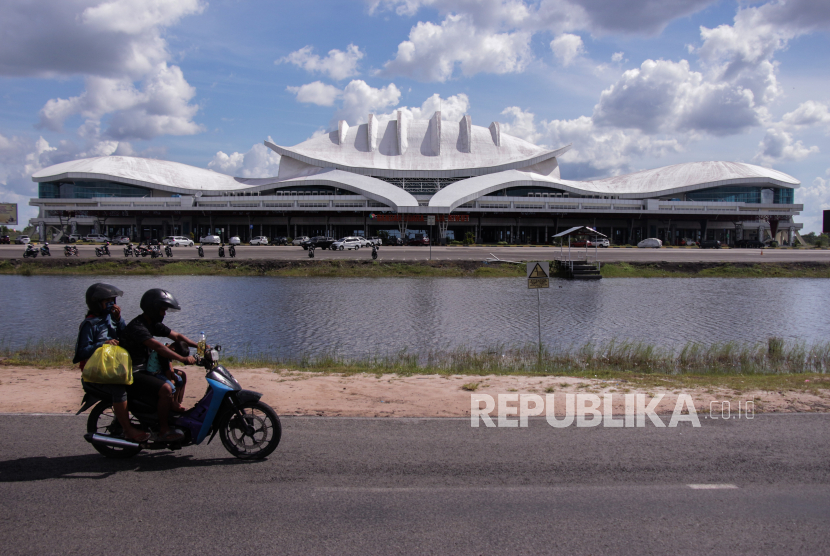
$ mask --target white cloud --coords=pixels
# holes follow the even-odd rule
[[[47,102],[41,110],[39,126],[56,131],[62,130],[65,119],[78,113],[87,120],[86,126],[97,129],[104,116],[111,114],[104,136],[118,140],[139,139],[150,139],[162,135],[188,135],[200,132],[204,129],[192,121],[199,107],[188,102],[195,96],[195,89],[187,83],[180,68],[161,62],[146,76],[141,85],[141,89],[137,89],[129,78],[112,78],[92,76],[85,80],[86,90],[78,96],[67,99],[53,99]]]
[[[344,93],[341,90],[334,86],[317,81],[297,87],[287,86],[288,91],[294,93],[298,102],[315,104],[322,106],[332,106],[337,99]]]
[[[229,155],[221,151],[217,152],[208,164],[208,168],[234,177],[255,178],[276,177],[279,172],[280,155],[262,144],[255,144],[245,153],[234,152]],[[268,141],[273,141],[269,136]]]
[[[404,106],[395,108],[390,112],[383,114],[378,114],[379,121],[384,122],[395,119],[397,119],[397,112],[400,111],[403,118],[413,120],[430,119],[436,111],[440,111],[442,121],[456,122],[460,121],[462,117],[468,113],[470,105],[469,98],[464,93],[443,98],[436,93],[429,97],[422,103],[420,107],[411,107]]]
[[[576,58],[585,52],[584,45],[581,36],[565,33],[558,36],[550,42],[550,47],[552,51],[561,64],[566,67],[572,64]]]
[[[383,72],[388,75],[401,75],[424,81],[436,81],[443,82],[451,78],[457,70],[466,77],[481,73],[505,74],[523,71],[532,58],[530,47],[531,34],[527,32],[502,33],[477,29],[470,17],[449,14],[440,25],[429,22],[420,22],[410,30],[409,39],[399,44],[396,57],[385,63]]]
[[[795,110],[784,115],[781,121],[788,126],[799,127],[830,124],[830,112],[827,105],[822,103],[810,100],[800,104]]]
[[[309,72],[316,72],[325,74],[335,80],[342,80],[358,74],[357,65],[364,55],[357,46],[349,43],[345,52],[335,49],[330,50],[327,57],[323,58],[313,53],[313,48],[309,46],[304,47],[275,62],[276,63],[290,63],[302,68]]]
[[[168,0],[114,0],[86,8],[81,15],[81,20],[95,30],[119,32],[132,35],[161,26],[168,26],[177,23],[183,16],[203,11],[205,5],[198,0],[179,0],[172,2]]]
[[[624,52],[615,52],[611,57],[612,62],[618,63],[622,61],[623,61],[624,56]]]
[[[370,86],[362,80],[353,80],[344,88],[342,96],[342,106],[336,113],[333,121],[345,120],[350,124],[365,122],[369,113],[383,110],[398,103],[401,95],[400,90],[392,83],[384,87],[376,88]]]
[[[811,184],[804,184],[799,188],[795,190],[795,203],[804,205],[804,210],[799,216],[799,221],[803,222],[804,227],[801,233],[807,233],[811,232],[821,233],[823,225],[823,210],[830,210],[830,169],[828,169],[824,178],[820,177],[816,177]]]
[[[501,113],[513,119],[502,124],[504,132],[550,148],[556,148],[570,143],[574,146],[561,157],[563,178],[581,180],[616,175],[632,171],[632,160],[647,156],[657,158],[683,150],[683,146],[676,138],[654,138],[636,130],[626,131],[599,127],[590,117],[584,116],[571,120],[555,120],[536,123],[534,114],[515,107],[509,107]]]
[[[820,149],[816,146],[807,147],[800,141],[794,141],[792,134],[779,127],[772,127],[767,130],[763,139],[759,144],[759,151],[754,158],[753,161],[762,165],[769,166],[778,161],[799,161],[805,158],[811,154],[817,154]]]
[[[601,93],[599,101],[594,110],[593,119],[597,124],[628,129],[638,129],[647,133],[682,131],[702,131],[717,135],[735,134],[760,123],[766,116],[766,110],[756,105],[751,91],[731,84],[707,81],[701,73],[690,70],[688,62],[683,59],[679,62],[646,60],[639,68],[626,71],[616,83]]]

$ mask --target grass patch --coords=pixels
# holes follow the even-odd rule
[[[621,262],[619,263],[604,263],[601,267],[601,273],[604,278],[681,278],[696,277],[719,278],[830,278],[830,264],[817,262],[779,263],[722,263],[680,262],[638,263]]]
[[[477,391],[480,385],[480,383],[476,382],[470,382],[472,383],[467,383],[463,385],[462,385],[461,389],[467,391],[474,392],[472,391]]]
[[[482,351],[462,347],[416,353],[405,349],[392,353],[371,355],[360,358],[345,358],[332,351],[289,358],[273,353],[255,351],[249,346],[235,353],[223,353],[223,363],[229,367],[282,369],[350,375],[364,373],[377,375],[394,374],[405,376],[424,374],[477,376],[498,375],[533,376],[564,376],[614,381],[610,386],[627,392],[627,386],[654,388],[683,388],[704,387],[741,392],[751,390],[824,392],[830,388],[830,342],[811,345],[771,338],[767,342],[755,344],[732,342],[710,344],[690,343],[673,350],[645,343],[612,341],[597,345],[590,343],[554,351],[544,348],[540,361],[536,344],[517,346],[497,345]],[[0,365],[69,366],[75,348],[69,341],[43,341],[28,343],[23,349],[0,348]],[[463,387],[477,388],[480,382],[470,382]],[[563,382],[557,388],[568,388],[570,384]],[[554,387],[550,386],[544,392],[551,393]],[[594,387],[594,382],[583,387]]]

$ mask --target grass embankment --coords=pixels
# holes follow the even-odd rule
[[[602,264],[601,271],[603,278],[679,278],[696,277],[719,278],[830,278],[830,264],[821,262],[748,263],[661,262],[656,263],[620,262]]]
[[[56,259],[15,260],[0,260],[0,274],[29,275],[184,275],[231,276],[339,277],[525,277],[524,264],[488,263],[481,261],[421,261],[401,262],[361,260],[247,260],[103,259]],[[830,278],[830,263],[815,262],[765,263],[732,263],[666,262],[652,263],[623,262],[619,263],[602,263],[602,276],[608,278],[664,278],[707,277],[730,278]]]
[[[791,390],[814,392],[830,390],[830,342],[811,346],[801,343],[787,343],[779,338],[771,338],[765,343],[754,344],[730,342],[707,345],[691,342],[676,351],[640,342],[609,342],[599,345],[590,343],[554,351],[544,348],[540,358],[536,344],[515,347],[497,346],[481,351],[461,347],[450,350],[415,353],[404,349],[395,353],[357,358],[344,358],[332,352],[287,359],[274,354],[246,351],[236,354],[223,354],[223,363],[229,367],[266,368],[351,375],[360,373],[381,374],[393,373],[404,376],[426,374],[483,376],[492,375],[547,376],[611,379],[641,387],[657,386],[675,388],[729,388],[739,392],[750,390],[780,391]],[[18,350],[0,347],[0,365],[22,365],[46,367],[66,367],[71,365],[73,347],[66,341],[39,341]]]

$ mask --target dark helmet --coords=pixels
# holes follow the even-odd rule
[[[87,289],[85,296],[86,302],[90,313],[97,316],[102,316],[105,312],[101,307],[100,301],[120,296],[123,296],[123,291],[109,284],[101,283],[95,283]]]
[[[162,322],[163,318],[160,314],[161,311],[180,311],[181,307],[173,295],[167,291],[159,288],[155,288],[145,292],[140,301],[140,307],[144,313],[150,317],[150,319],[156,322]]]

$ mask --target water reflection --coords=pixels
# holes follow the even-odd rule
[[[418,352],[462,345],[481,349],[500,343],[513,344],[537,341],[537,293],[526,289],[524,279],[403,278],[284,278],[172,276],[98,277],[0,276],[0,311],[4,327],[0,340],[14,347],[23,346],[27,339],[73,338],[84,315],[83,293],[93,281],[114,283],[127,293],[120,303],[128,319],[138,314],[141,293],[155,286],[173,291],[185,310],[167,315],[166,324],[194,338],[203,329],[211,342],[220,342],[233,351],[249,350],[287,356],[335,350],[344,356],[357,357],[394,352],[404,348]],[[552,289],[541,292],[543,341],[549,345],[567,345],[610,340],[641,340],[674,347],[689,341],[713,342],[730,340],[763,341],[771,335],[812,343],[826,340],[830,331],[826,316],[830,293],[827,280],[815,279],[609,279],[594,283],[552,281]]]

